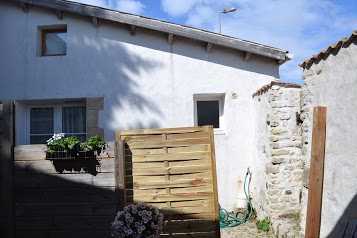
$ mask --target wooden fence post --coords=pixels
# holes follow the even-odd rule
[[[15,220],[14,185],[14,106],[13,101],[9,100],[3,100],[3,131],[2,150],[3,176],[3,198],[5,223],[4,226],[4,238],[11,238],[15,237]]]
[[[116,191],[118,201],[117,206],[117,211],[121,210],[125,207],[126,201],[126,182],[125,175],[126,177],[125,170],[125,146],[124,141],[115,141],[115,154],[114,158],[115,168],[115,193]]]
[[[306,225],[305,238],[318,238],[320,235],[321,211],[322,201],[323,186],[324,170],[325,148],[326,132],[326,107],[315,107],[313,113],[313,126],[312,135],[311,156],[310,171],[309,184],[308,201],[307,212]]]

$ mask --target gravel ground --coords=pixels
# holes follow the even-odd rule
[[[266,238],[273,238],[273,236],[269,233],[271,232],[265,232],[257,229],[256,226],[256,220],[250,219],[252,220],[249,220],[245,223],[232,228],[225,228],[221,229],[221,238],[249,238],[253,237]]]

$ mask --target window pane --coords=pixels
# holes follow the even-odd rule
[[[197,114],[198,126],[211,125],[215,128],[219,128],[219,101],[197,101]]]
[[[67,33],[65,32],[45,32],[45,50],[44,54],[47,55],[65,55],[66,53],[67,37]]]
[[[54,109],[52,108],[31,108],[30,111],[30,134],[45,134],[52,135],[54,131]]]
[[[30,144],[44,144],[48,143],[46,141],[50,138],[51,138],[53,134],[48,134],[50,135],[41,135],[39,136],[35,135],[31,135],[30,138]]]
[[[63,107],[62,110],[62,132],[67,134],[76,133],[85,133],[86,131],[86,108],[84,107]]]
[[[30,144],[45,144],[48,139],[53,135],[54,129],[54,109],[52,108],[30,108]]]

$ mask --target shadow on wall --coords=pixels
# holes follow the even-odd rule
[[[351,221],[353,220],[357,220],[357,192],[354,197],[345,210],[343,214],[340,218],[336,224],[336,225],[329,235],[327,237],[331,238],[335,238],[339,229],[341,222]]]
[[[121,129],[148,128],[161,127],[159,122],[164,115],[163,114],[153,99],[152,94],[150,98],[150,88],[143,92],[142,85],[145,84],[154,89],[158,86],[156,81],[148,82],[145,76],[163,66],[157,59],[142,56],[139,51],[134,50],[135,46],[122,43],[133,38],[129,31],[125,32],[121,29],[110,27],[113,24],[109,22],[103,22],[103,26],[90,31],[86,28],[78,34],[81,37],[72,37],[71,41],[73,45],[73,55],[80,55],[81,57],[72,56],[75,65],[80,65],[81,69],[81,74],[77,80],[87,88],[86,92],[83,92],[83,97],[91,96],[96,97],[101,96],[105,98],[104,124],[106,128],[111,130],[108,134],[115,135],[115,131]],[[142,114],[150,115],[150,118],[142,118]],[[73,68],[71,71],[76,72],[78,69]],[[128,112],[132,115],[129,120]],[[115,138],[107,138],[111,140]]]

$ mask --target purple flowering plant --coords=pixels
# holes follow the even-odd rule
[[[116,238],[128,237],[133,238],[156,238],[160,237],[161,232],[163,223],[163,215],[157,207],[143,203],[139,203],[137,204],[131,204],[126,206],[123,210],[118,212],[112,225],[112,236]]]

